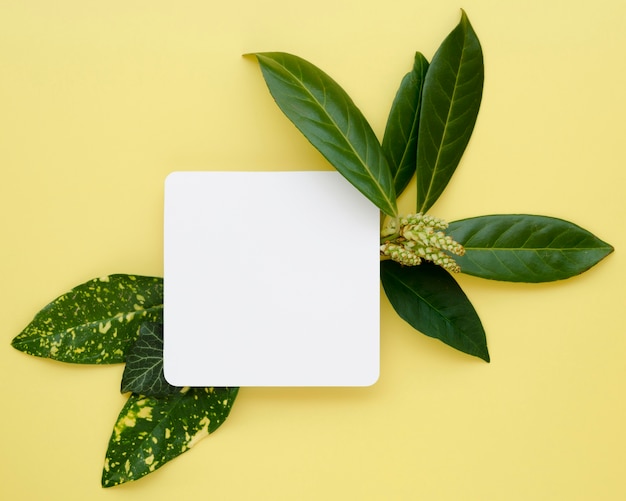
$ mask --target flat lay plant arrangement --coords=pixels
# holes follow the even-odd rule
[[[270,92],[279,107],[321,154],[381,211],[381,279],[385,293],[398,315],[421,333],[438,339],[456,349],[489,362],[486,336],[478,315],[452,275],[460,272],[488,279],[518,282],[544,282],[564,279],[584,272],[613,251],[613,247],[571,222],[546,216],[524,214],[479,216],[448,223],[427,213],[444,190],[457,167],[473,130],[482,97],[484,68],[481,45],[464,11],[458,24],[441,45],[429,64],[423,55],[416,52],[412,69],[402,80],[390,112],[382,143],[346,92],[325,73],[300,57],[280,52],[254,54]],[[11,345],[27,354],[71,363],[90,364],[126,363],[120,391],[130,394],[113,428],[104,463],[102,485],[106,488],[143,477],[194,446],[200,440],[217,429],[227,418],[239,388],[173,388],[163,377],[163,285],[162,278],[113,274],[80,285],[45,306],[14,340]],[[397,198],[412,181],[417,185],[415,212],[404,215],[398,213]]]

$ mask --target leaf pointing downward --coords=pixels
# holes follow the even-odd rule
[[[154,471],[191,448],[200,440],[216,430],[227,418],[238,392],[238,388],[185,388],[175,394],[158,398],[132,394],[120,413],[112,434],[106,455],[102,478],[102,487],[110,487],[126,482],[136,480]]]
[[[471,136],[479,110],[482,94],[484,75],[482,50],[479,41],[464,12],[461,21],[443,42],[432,60],[424,81],[421,114],[418,135],[417,168],[417,212],[426,212],[437,200],[448,183],[458,165]]]
[[[255,53],[271,94],[282,111],[304,135],[340,173],[383,212],[391,216],[397,216],[396,200],[392,177],[387,161],[377,138],[365,118],[345,91],[330,77],[314,65],[296,56],[279,52]]]
[[[452,276],[442,268],[426,261],[418,266],[403,266],[393,261],[382,261],[381,266],[381,279],[386,295],[399,316],[425,335],[436,338],[458,350],[490,362],[485,333],[480,320],[471,303]]]

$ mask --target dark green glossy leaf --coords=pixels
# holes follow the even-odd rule
[[[124,362],[127,351],[137,338],[140,325],[147,321],[162,322],[163,296],[163,282],[161,278],[129,275],[111,275],[86,282],[54,300],[40,311],[33,320],[11,343],[14,348],[34,356],[45,357],[65,362],[85,364],[104,364]]]
[[[279,52],[255,54],[270,92],[279,107],[301,132],[344,177],[386,214],[395,216],[397,212],[395,194],[391,172],[379,142],[367,121],[348,95],[338,84],[320,69],[299,57]]]
[[[484,75],[482,50],[479,41],[464,12],[460,23],[444,41],[434,56],[426,75],[423,90],[421,115],[418,134],[417,169],[417,212],[426,212],[437,200],[446,186],[458,165],[472,133],[479,110],[482,94]]]
[[[464,273],[490,279],[517,282],[544,282],[565,279],[584,272],[613,251],[612,247],[584,229],[570,222],[550,217],[533,215],[490,215],[461,220],[450,223],[447,233],[466,248],[465,256],[454,258]]]
[[[382,261],[381,266],[381,278],[384,290],[390,302],[400,317],[424,334],[438,339],[458,350],[478,357],[489,362],[485,333],[479,318],[471,303],[452,276],[442,268],[426,261],[418,266],[403,266],[393,261]]]
[[[384,134],[382,145],[392,172],[396,194],[402,193],[414,175],[416,168],[418,129],[422,88],[428,65],[427,61],[419,51],[415,56],[413,68],[403,79],[392,105]]]
[[[145,323],[140,326],[139,336],[136,342],[130,349],[127,355],[125,368],[122,378],[121,389],[122,393],[130,392],[150,396],[160,397],[180,391],[181,388],[170,385],[164,377],[163,368],[163,324],[157,323]]]
[[[132,394],[123,408],[114,427],[106,455],[102,478],[102,487],[111,487],[126,482],[136,480],[154,471],[191,448],[200,440],[216,430],[227,418],[237,394],[239,388],[185,388],[174,394],[160,398],[143,396]]]

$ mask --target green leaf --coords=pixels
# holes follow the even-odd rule
[[[191,448],[200,440],[216,430],[227,418],[238,392],[238,388],[185,388],[174,394],[159,398],[132,394],[120,413],[111,436],[105,460],[102,478],[102,487],[111,487],[126,482],[136,480],[154,471]]]
[[[452,276],[442,268],[426,261],[418,266],[403,266],[393,261],[382,261],[381,266],[381,279],[386,295],[399,316],[425,335],[436,338],[456,349],[490,362],[485,333],[479,318],[471,303]]]
[[[475,124],[481,101],[484,77],[483,56],[479,41],[466,16],[463,11],[460,23],[443,42],[433,58],[425,78],[418,135],[417,168],[417,210],[424,213],[432,206],[442,193],[458,165],[468,143]]]
[[[568,221],[544,216],[523,215],[490,215],[466,219],[450,223],[447,233],[464,246],[466,251],[464,256],[454,258],[464,273],[490,279],[517,282],[544,282],[564,279],[580,274],[596,264],[613,251],[613,247],[599,239],[586,230]]]
[[[320,69],[299,57],[279,52],[255,53],[270,93],[283,112],[303,134],[340,173],[383,212],[391,216],[397,216],[396,199],[391,172],[379,142],[369,124],[346,92],[332,79]]]
[[[14,348],[34,356],[45,357],[64,362],[87,364],[107,364],[124,362],[127,351],[137,338],[140,324],[147,321],[162,321],[163,295],[163,283],[161,278],[129,275],[111,275],[86,282],[54,300],[40,311],[33,320],[11,343]]]
[[[413,68],[403,79],[392,104],[383,139],[382,146],[387,158],[393,176],[396,195],[401,194],[415,174],[416,166],[418,129],[422,88],[428,66],[428,62],[421,53],[417,52],[415,56]]]
[[[140,327],[138,340],[130,349],[127,355],[125,368],[122,378],[121,389],[122,393],[130,392],[144,395],[157,397],[164,396],[180,391],[181,388],[170,385],[164,377],[163,368],[163,323],[144,323]]]

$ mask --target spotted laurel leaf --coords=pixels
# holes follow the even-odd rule
[[[237,394],[239,388],[192,388],[186,387],[175,393],[164,397],[149,397],[132,394],[120,413],[111,436],[104,464],[102,479],[102,487],[110,487],[138,479],[154,471],[191,448],[200,440],[216,430],[228,416]]]
[[[42,309],[31,322],[11,343],[13,347],[30,355],[66,362],[84,364],[107,364],[124,362],[128,350],[138,337],[140,325],[146,321],[161,322],[163,306],[163,283],[162,278],[117,274],[95,279],[80,285],[57,298]]]

